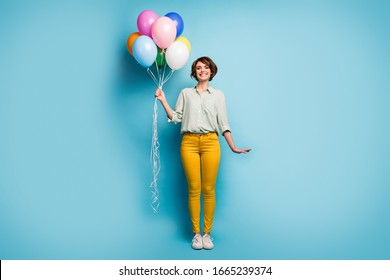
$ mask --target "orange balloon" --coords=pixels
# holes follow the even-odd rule
[[[183,36],[178,36],[180,37],[177,37],[175,41],[179,41],[185,43],[186,47],[187,46],[189,53],[191,50],[191,46],[189,40]]]
[[[132,47],[135,40],[140,36],[141,36],[141,33],[137,32],[132,33],[128,38],[127,41],[127,48],[130,54],[133,56]]]

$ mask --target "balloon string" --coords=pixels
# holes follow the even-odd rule
[[[157,98],[155,98],[154,106],[153,119],[153,130],[151,150],[150,159],[152,167],[153,174],[153,178],[151,184],[150,183],[150,188],[152,195],[152,199],[151,206],[155,214],[156,213],[160,204],[159,201],[159,192],[157,183],[159,171],[160,171],[160,156],[159,149],[160,145],[158,139],[158,131],[157,127],[158,113]]]
[[[148,66],[147,71],[148,73],[152,79],[156,84],[158,86],[160,86],[160,82],[158,81],[157,80],[154,74],[150,68]]]
[[[164,78],[165,80],[164,76],[165,78],[166,63],[163,68],[162,74],[161,77],[161,87],[164,83]]]
[[[153,114],[152,142],[151,145],[150,160],[152,168],[153,177],[150,186],[150,190],[152,194],[152,199],[151,206],[154,212],[157,213],[160,204],[159,199],[158,179],[158,175],[160,171],[160,152],[159,150],[160,144],[158,140],[158,127],[157,123],[158,119],[158,107],[157,98],[155,98]],[[151,77],[158,87],[162,88],[172,75],[174,70],[170,71],[167,76],[165,76],[166,64],[162,67],[159,67],[156,59],[155,63],[158,79],[150,68],[147,68],[147,71]],[[160,65],[162,65],[163,59],[162,55]],[[162,54],[165,55],[165,53]]]
[[[161,71],[158,65],[157,58],[155,61],[155,65],[158,78],[158,82],[156,82],[157,86],[160,87],[161,85]]]
[[[171,77],[174,71],[175,70],[171,70],[169,73],[164,79],[162,83],[162,85],[166,83]]]

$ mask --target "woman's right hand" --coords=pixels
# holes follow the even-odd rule
[[[155,94],[155,98],[158,99],[161,103],[163,107],[167,114],[167,117],[171,120],[172,120],[173,114],[173,112],[167,101],[165,97],[165,95],[161,87],[158,87],[156,90]]]
[[[156,89],[155,96],[160,102],[161,100],[161,102],[166,100],[165,95],[161,87],[159,87]]]

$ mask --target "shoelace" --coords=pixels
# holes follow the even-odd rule
[[[202,241],[202,237],[200,235],[196,235],[196,237],[195,235],[192,241],[193,242],[197,243],[201,243]]]
[[[211,243],[213,239],[210,235],[204,235],[203,237],[203,241],[206,243]]]

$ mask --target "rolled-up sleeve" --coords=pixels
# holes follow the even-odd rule
[[[184,104],[184,97],[183,92],[181,92],[177,100],[175,108],[172,112],[172,120],[168,119],[168,122],[172,122],[175,124],[179,123],[183,120],[182,119]]]
[[[217,105],[217,117],[218,127],[221,134],[228,130],[230,131],[230,126],[228,120],[227,111],[226,106],[225,97],[222,93],[221,95],[220,100]]]

